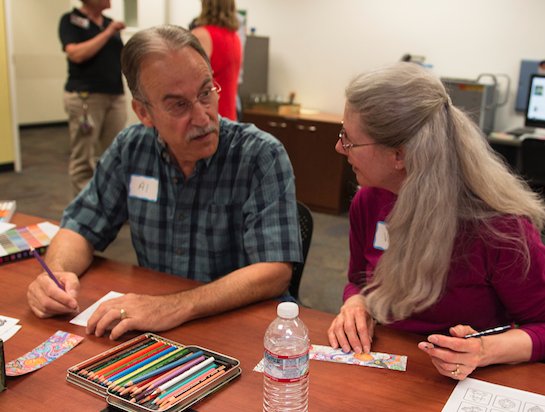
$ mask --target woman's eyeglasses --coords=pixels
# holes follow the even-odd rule
[[[346,152],[353,148],[366,146],[375,145],[379,143],[377,142],[367,143],[357,144],[350,142],[348,136],[344,127],[342,127],[338,135],[341,142],[341,145]]]

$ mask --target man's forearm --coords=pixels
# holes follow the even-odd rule
[[[94,250],[91,244],[84,238],[80,235],[70,230],[61,228],[49,246],[45,258],[46,262],[53,271],[59,271],[72,272],[79,276],[88,268],[92,261]]]
[[[180,318],[178,323],[181,324],[191,320],[220,313],[256,302],[276,297],[280,295],[288,288],[291,277],[292,269],[291,263],[275,262],[267,262],[254,264],[237,270],[213,282],[191,290],[182,292],[173,296],[176,300],[176,306],[183,308],[179,313]]]

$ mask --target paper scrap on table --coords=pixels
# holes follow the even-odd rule
[[[0,339],[5,342],[15,335],[22,327],[21,325],[15,325],[9,329],[1,334],[0,335]]]
[[[22,326],[18,325],[19,319],[9,317],[0,315],[0,339],[6,341],[14,335]]]
[[[92,305],[82,312],[80,313],[74,318],[70,322],[70,323],[86,327],[89,319],[96,310],[101,303],[124,295],[125,294],[113,291],[110,291]]]
[[[494,384],[471,378],[466,378],[457,384],[447,402],[441,412],[447,412],[470,411],[474,412],[505,411],[545,412],[545,396],[500,385]]]
[[[61,356],[70,350],[84,339],[83,337],[63,331],[57,331],[57,332],[30,352],[6,364],[6,376],[19,376],[39,369]]]
[[[5,232],[16,227],[16,225],[11,223],[1,222],[0,223],[0,234],[4,233]]]
[[[332,347],[323,345],[312,345],[308,356],[312,360],[324,361],[349,364],[402,371],[406,371],[407,360],[407,356],[390,354],[377,352],[371,352],[368,354],[356,354],[353,352],[344,353],[341,349],[333,349]],[[257,372],[263,372],[263,361],[262,359],[254,369]]]

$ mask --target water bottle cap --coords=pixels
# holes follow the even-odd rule
[[[283,302],[278,305],[277,310],[277,315],[282,318],[291,319],[295,318],[298,316],[299,312],[299,308],[297,304],[293,302]]]

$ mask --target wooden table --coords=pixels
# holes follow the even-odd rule
[[[85,335],[84,328],[68,323],[72,316],[40,320],[31,313],[26,301],[26,288],[40,270],[36,260],[28,259],[18,262],[0,265],[0,314],[20,319],[22,329],[5,344],[6,359],[11,360],[25,354],[60,329],[86,337],[83,341],[68,353],[38,371],[15,378],[8,378],[8,389],[0,394],[0,411],[99,411],[105,407],[105,401],[65,382],[66,369],[119,343],[108,339]],[[376,351],[408,355],[408,369],[404,372],[312,361],[310,371],[310,411],[441,411],[457,381],[439,375],[426,356],[416,346],[421,337],[378,327],[373,347]],[[199,412],[216,411],[260,411],[262,406],[262,375],[252,370],[262,357],[264,332],[275,316],[276,301],[268,301],[216,316],[190,322],[172,330],[158,334],[181,343],[198,345],[233,356],[241,361],[242,375],[231,384],[195,406]],[[82,285],[79,301],[81,307],[86,308],[109,291],[163,294],[196,286],[195,282],[96,257],[95,263],[81,279]],[[545,395],[545,363],[494,366],[477,370],[472,377]],[[327,344],[326,331],[334,315],[301,307],[301,317],[309,329],[311,341],[316,344]],[[14,221],[19,224],[27,224],[43,220],[18,214]],[[123,341],[140,334],[132,333],[123,337]]]

